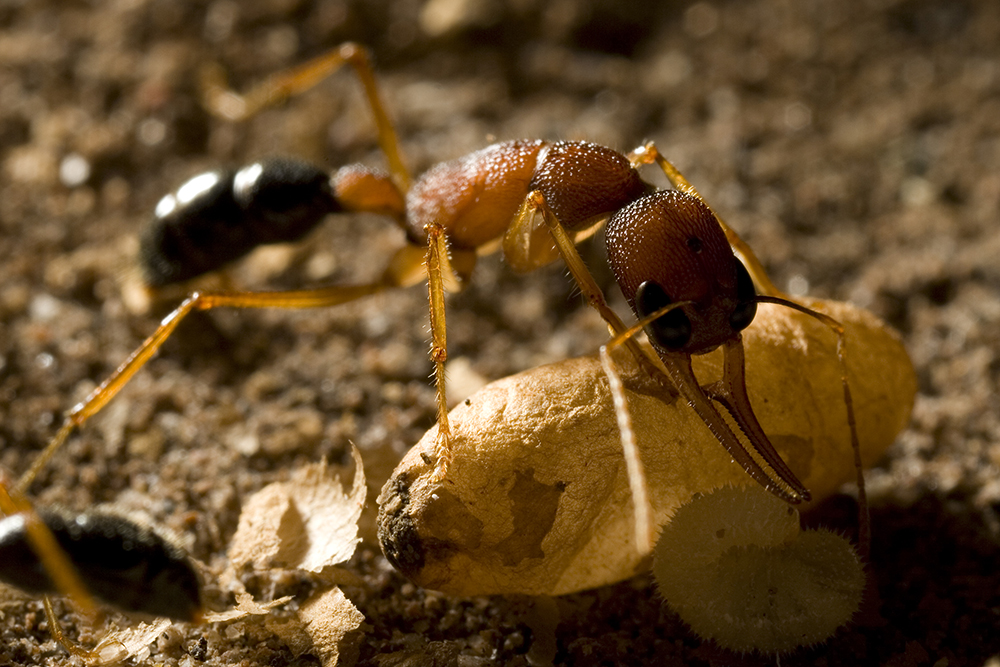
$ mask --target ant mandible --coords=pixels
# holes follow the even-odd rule
[[[163,287],[215,270],[264,243],[297,240],[331,213],[358,211],[381,213],[394,219],[406,233],[408,244],[394,255],[380,280],[367,284],[272,292],[194,291],[162,321],[157,330],[102,384],[67,414],[65,422],[17,487],[23,491],[70,433],[101,409],[153,355],[189,312],[217,308],[311,308],[337,305],[390,288],[413,285],[427,278],[439,433],[436,448],[438,478],[446,480],[450,456],[446,387],[445,287],[461,288],[471,277],[477,256],[501,248],[505,261],[517,272],[528,272],[561,257],[584,296],[638,361],[666,390],[685,399],[732,457],[762,486],[791,504],[809,500],[809,492],[775,451],[754,415],[743,381],[743,352],[740,331],[751,323],[759,300],[748,269],[734,256],[731,245],[747,260],[759,284],[771,285],[749,251],[651,142],[626,155],[609,148],[581,141],[514,140],[497,143],[453,161],[437,164],[413,183],[400,156],[397,138],[378,93],[369,57],[363,47],[349,43],[238,96],[214,75],[206,80],[206,107],[232,121],[248,117],[264,107],[309,88],[348,63],[362,82],[390,173],[354,164],[329,174],[317,167],[288,157],[264,159],[234,171],[218,170],[196,176],[160,201],[153,221],[140,238],[143,269],[149,288]],[[647,357],[609,306],[574,245],[608,219],[609,262],[630,305],[640,318],[657,316],[648,329],[659,359]],[[725,351],[725,378],[705,392],[691,371],[690,358],[721,346]],[[638,175],[639,165],[658,164],[676,190],[658,191]],[[716,404],[722,405],[733,419],[725,419]]]

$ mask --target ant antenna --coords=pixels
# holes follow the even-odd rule
[[[858,489],[859,512],[858,521],[859,525],[858,548],[862,557],[867,560],[870,554],[871,534],[869,509],[853,400],[848,380],[845,348],[846,344],[846,334],[843,325],[834,318],[783,297],[761,295],[757,297],[757,303],[769,303],[786,307],[810,316],[830,328],[837,338],[836,350],[849,429],[856,473],[856,482]]]
[[[620,435],[634,507],[636,548],[639,553],[646,554],[652,550],[652,533],[654,528],[651,522],[647,483],[643,467],[635,441],[635,437],[622,380],[612,358],[612,353],[654,321],[668,312],[690,302],[678,302],[666,306],[641,320],[599,348],[602,367],[608,379]],[[647,356],[650,363],[656,363]]]

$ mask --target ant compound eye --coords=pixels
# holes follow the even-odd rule
[[[647,328],[647,332],[656,344],[667,349],[676,350],[682,348],[689,342],[691,335],[691,323],[688,317],[681,308],[675,308],[653,321]],[[673,302],[660,284],[653,281],[644,281],[637,289],[635,295],[635,307],[639,318],[645,318]]]
[[[737,282],[736,289],[738,304],[730,316],[729,321],[734,331],[740,331],[746,328],[753,320],[757,311],[756,292],[751,277],[742,262],[737,261]]]

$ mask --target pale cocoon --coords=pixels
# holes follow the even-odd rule
[[[444,480],[434,477],[436,426],[402,460],[380,495],[379,536],[386,556],[417,585],[461,595],[504,593],[558,595],[628,579],[649,564],[635,548],[633,508],[616,419],[606,379],[597,357],[581,357],[537,368],[489,384],[451,412],[453,461]],[[855,477],[835,337],[829,328],[807,315],[779,306],[761,305],[755,321],[745,332],[748,391],[758,420],[781,456],[819,501]],[[617,355],[640,453],[646,471],[653,521],[662,525],[697,493],[707,493],[720,486],[754,484],[686,404],[643,375],[625,352]],[[868,312],[837,302],[810,301],[806,304],[832,316],[846,327],[846,353],[864,465],[874,464],[908,421],[917,388],[912,364],[896,334]],[[702,385],[720,378],[721,355],[713,353],[694,358],[694,369]]]

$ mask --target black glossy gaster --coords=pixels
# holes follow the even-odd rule
[[[136,612],[192,622],[201,616],[199,576],[184,552],[148,527],[114,514],[92,512],[80,514],[41,510],[38,514],[74,565],[87,589],[103,602],[127,612]],[[55,594],[59,593],[28,540],[25,515],[17,514],[0,519],[0,580],[25,591],[37,594]]]
[[[212,170],[192,177],[174,193],[164,196],[157,205],[153,219],[140,236],[140,251],[146,285],[157,287],[190,279],[214,270],[245,255],[259,245],[296,241],[310,231],[328,214],[342,211],[332,191],[328,174],[318,167],[297,159],[276,157],[258,161],[235,171],[227,169]]]

